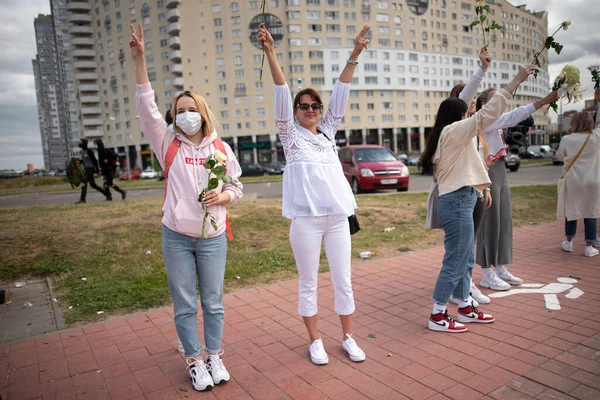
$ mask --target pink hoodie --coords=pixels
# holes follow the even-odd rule
[[[150,83],[137,85],[136,100],[137,108],[142,130],[144,134],[149,140],[163,170],[168,147],[176,136],[182,143],[169,170],[168,183],[166,197],[162,210],[164,214],[161,222],[170,229],[179,233],[194,237],[201,237],[204,212],[201,205],[198,201],[198,195],[208,184],[208,172],[202,165],[205,158],[216,151],[213,143],[217,136],[216,130],[209,136],[204,138],[200,145],[196,146],[192,143],[182,134],[170,131],[167,126],[155,103],[155,96]],[[216,190],[219,194],[223,191],[229,192],[232,204],[243,197],[242,191],[243,187],[239,180],[241,169],[233,151],[228,144],[224,143],[227,159],[227,175],[231,176],[236,185],[220,183]],[[215,217],[218,228],[215,232],[208,219],[205,226],[209,237],[214,237],[222,234],[225,230],[226,207],[223,205],[209,207],[210,213]]]

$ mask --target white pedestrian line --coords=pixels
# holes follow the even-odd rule
[[[579,282],[575,279],[566,277],[560,277],[556,280],[560,283],[551,283],[546,285],[542,284],[522,284],[517,288],[506,291],[493,293],[488,296],[497,298],[510,296],[516,294],[534,294],[538,293],[544,295],[546,307],[551,310],[560,310],[561,308],[557,294],[558,294],[568,291],[565,297],[571,299],[577,299],[585,293],[580,289],[575,287],[571,284]]]

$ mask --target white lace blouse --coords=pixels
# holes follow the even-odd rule
[[[318,123],[318,129],[322,134],[314,135],[294,122],[292,98],[288,85],[275,85],[274,97],[275,115],[279,135],[287,162],[283,179],[283,200],[282,213],[284,217],[291,219],[296,217],[338,215],[342,214],[348,216],[352,215],[357,207],[354,197],[339,160],[335,144],[335,135],[343,117],[349,95],[349,84],[336,81],[326,114]]]

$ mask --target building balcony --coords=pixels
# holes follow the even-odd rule
[[[68,1],[66,5],[66,9],[69,11],[91,11],[92,7],[90,3],[78,1]]]
[[[182,69],[182,64],[173,64],[171,67],[171,71],[174,75],[179,76],[181,76],[183,72]]]
[[[92,38],[75,38],[71,39],[71,44],[74,46],[94,46],[95,44],[95,40]]]
[[[97,73],[79,73],[75,74],[75,79],[79,81],[92,80],[98,80],[99,77]]]
[[[99,85],[95,84],[82,84],[78,86],[80,92],[90,92],[92,91],[96,92],[100,90],[100,89]]]
[[[92,21],[92,16],[87,13],[70,13],[67,18],[67,21],[73,23],[91,23]]]
[[[167,0],[166,3],[166,7],[170,9],[173,8],[177,7],[180,3],[180,0]]]
[[[81,96],[80,98],[80,102],[83,104],[96,104],[101,102],[101,97],[99,96]]]
[[[170,38],[169,42],[169,46],[173,49],[180,49],[180,37],[178,36],[174,36]]]
[[[82,124],[84,127],[89,126],[102,126],[104,122],[105,121],[101,118],[89,118],[85,119],[85,117],[82,121]]]
[[[184,84],[183,78],[181,77],[176,77],[178,78],[174,78],[172,82],[174,87],[183,88]]]
[[[181,30],[181,24],[177,22],[173,22],[175,23],[171,23],[168,27],[168,33],[173,36],[178,35]]]
[[[77,61],[73,63],[74,68],[77,69],[88,69],[97,68],[97,62],[93,61]]]
[[[69,29],[69,33],[71,34],[92,35],[93,35],[94,31],[94,28],[90,26],[71,26]]]
[[[102,114],[102,108],[98,107],[89,107],[85,108],[81,108],[81,114],[84,115],[98,115]]]
[[[171,61],[176,62],[180,62],[181,60],[181,51],[179,50],[175,50],[171,52],[171,58],[170,56]]]
[[[91,129],[85,130],[84,128],[83,136],[86,138],[102,138],[104,135],[104,130],[102,129]]]
[[[75,57],[95,57],[96,55],[96,51],[92,50],[84,49],[77,49],[72,52],[72,56]]]
[[[170,22],[177,22],[180,17],[181,13],[179,9],[175,8],[171,9],[170,9],[167,14],[167,20]]]

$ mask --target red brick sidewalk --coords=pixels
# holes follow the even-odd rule
[[[367,354],[367,361],[357,364],[350,362],[341,349],[339,320],[332,310],[333,300],[328,273],[321,276],[319,296],[320,310],[320,328],[331,360],[327,366],[316,367],[308,360],[305,328],[296,312],[296,281],[226,296],[225,363],[232,376],[231,382],[206,393],[195,392],[186,374],[185,363],[176,350],[176,335],[170,309],[154,311],[0,347],[0,393],[5,400],[28,399],[266,399],[443,399],[506,398],[517,399],[600,398],[600,258],[584,258],[580,232],[575,253],[564,253],[560,248],[563,224],[555,223],[520,230],[515,236],[515,264],[511,269],[530,283],[550,283],[561,277],[576,274],[582,279],[575,285],[586,293],[581,298],[570,300],[559,294],[562,310],[549,312],[541,294],[517,295],[495,300],[483,310],[494,313],[498,321],[490,326],[469,326],[470,333],[455,335],[430,332],[426,328],[431,302],[430,298],[443,251],[438,248],[359,266],[352,271],[357,305],[355,337]]]

